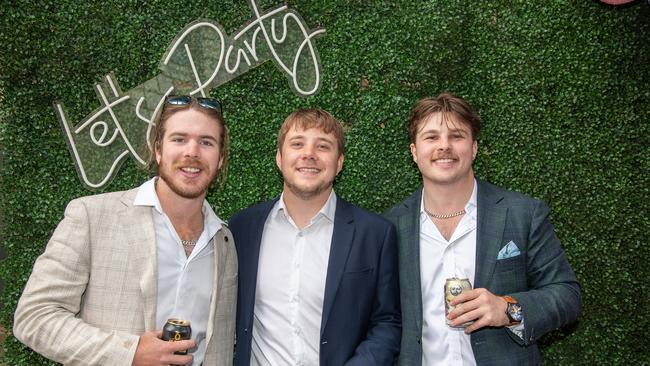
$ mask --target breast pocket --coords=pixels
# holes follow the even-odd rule
[[[503,273],[513,271],[525,271],[525,258],[522,252],[522,254],[510,258],[498,260],[496,262],[495,269],[495,273]]]

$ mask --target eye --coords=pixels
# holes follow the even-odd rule
[[[294,141],[290,143],[290,146],[293,148],[299,148],[303,146],[302,142],[296,141]]]
[[[212,140],[204,139],[205,140],[201,140],[200,143],[205,146],[213,146],[215,145],[213,141]]]
[[[184,138],[180,137],[175,137],[170,140],[173,142],[180,143],[184,142]]]
[[[330,149],[330,145],[328,144],[318,144],[317,148],[324,151],[328,151]]]

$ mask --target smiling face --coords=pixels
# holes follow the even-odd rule
[[[337,139],[333,133],[326,133],[318,128],[303,129],[296,125],[286,133],[283,143],[278,149],[276,155],[276,163],[284,178],[284,188],[285,194],[292,194],[304,200],[308,200],[316,198],[326,198],[331,192],[336,175],[341,171],[344,159],[342,152],[338,150]]]
[[[222,154],[221,127],[218,122],[206,114],[194,109],[185,109],[177,112],[167,119],[165,123],[165,131],[160,143],[155,150],[155,156],[158,166],[159,179],[158,184],[158,194],[173,194],[187,199],[203,198],[222,165],[224,158]]]
[[[410,145],[411,154],[421,173],[425,184],[450,185],[474,179],[472,164],[477,152],[477,143],[472,137],[472,131],[470,126],[452,113],[437,112],[430,115],[421,123],[414,140]]]

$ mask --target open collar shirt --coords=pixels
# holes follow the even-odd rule
[[[211,295],[213,289],[214,267],[214,243],[212,239],[221,228],[224,222],[218,218],[208,203],[204,199],[202,210],[204,218],[204,228],[190,256],[186,256],[180,239],[169,218],[163,211],[155,190],[156,177],[141,185],[134,201],[134,206],[151,206],[156,240],[157,254],[157,293],[156,328],[161,330],[168,318],[179,318],[191,321],[192,337],[197,342],[197,348],[189,351],[194,357],[192,365],[201,365],[205,356],[206,344],[205,339],[209,319]]]
[[[477,213],[477,185],[475,180],[473,191],[469,200],[465,206],[466,213],[459,222],[449,241],[446,240],[424,210],[424,191],[420,206],[420,270],[423,313],[422,343],[423,355],[422,364],[430,366],[441,365],[476,365],[470,341],[470,335],[464,333],[464,328],[452,328],[446,324],[444,290],[445,279],[454,277],[467,278],[473,282],[475,272]]]
[[[254,314],[251,360],[251,365],[319,365],[320,333],[324,295],[337,199],[333,190],[326,203],[305,228],[299,229],[288,213],[282,195],[270,212],[265,223],[259,257]]]

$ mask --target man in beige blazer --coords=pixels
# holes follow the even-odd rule
[[[19,340],[47,358],[68,365],[232,365],[237,284],[237,257],[230,231],[214,213],[205,199],[209,185],[225,177],[228,149],[228,133],[222,117],[220,104],[214,99],[177,96],[167,98],[151,134],[152,164],[159,175],[136,189],[75,199],[69,203],[63,219],[54,232],[43,254],[38,258],[15,313],[14,334]],[[172,342],[160,341],[161,329],[168,317],[180,317],[190,320],[193,332],[191,340]],[[189,355],[175,355],[174,352],[188,349]]]

